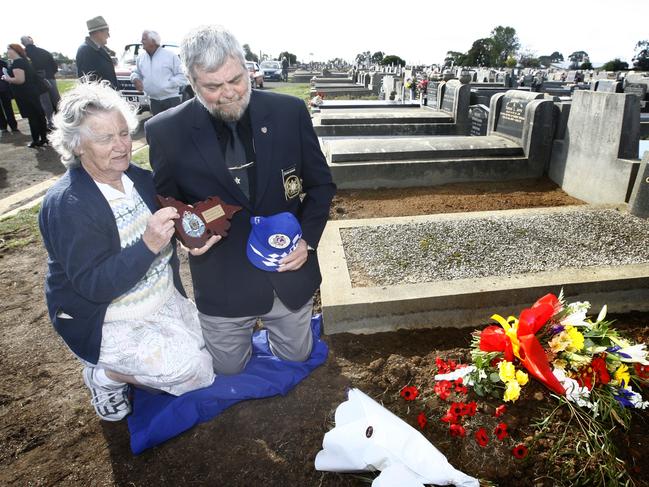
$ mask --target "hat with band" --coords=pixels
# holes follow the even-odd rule
[[[89,33],[92,33],[101,30],[110,28],[102,16],[97,16],[87,21],[87,28]]]
[[[295,216],[287,211],[272,216],[264,217],[255,216],[250,219],[252,228],[249,237],[246,250],[250,262],[256,267],[262,270],[276,272],[279,266],[279,261],[294,251],[302,235],[301,227]]]

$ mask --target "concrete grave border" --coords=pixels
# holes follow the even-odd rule
[[[492,314],[517,314],[547,292],[559,293],[561,287],[570,301],[585,300],[591,301],[593,313],[597,313],[602,305],[607,304],[610,312],[649,311],[649,264],[617,266],[603,266],[525,274],[505,277],[501,276],[390,286],[368,287],[352,287],[340,233],[341,229],[360,226],[378,226],[390,224],[407,224],[458,219],[477,219],[496,214],[508,215],[574,211],[574,206],[564,207],[446,214],[356,220],[329,221],[317,250],[323,277],[321,292],[325,333],[332,334],[344,332],[369,333],[418,328],[474,326],[487,323]]]

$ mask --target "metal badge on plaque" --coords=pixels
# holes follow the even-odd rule
[[[176,237],[188,248],[201,248],[212,235],[220,235],[225,238],[231,225],[230,221],[234,214],[243,207],[225,204],[219,197],[213,196],[204,201],[198,202],[190,206],[173,198],[157,195],[158,201],[162,207],[175,207],[181,217],[174,220]]]

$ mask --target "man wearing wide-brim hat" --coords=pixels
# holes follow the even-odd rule
[[[114,89],[118,89],[118,83],[113,64],[110,52],[106,46],[110,34],[108,25],[102,16],[97,16],[87,21],[88,35],[83,43],[79,48],[76,55],[76,61],[78,77],[89,76],[93,79],[109,81]]]

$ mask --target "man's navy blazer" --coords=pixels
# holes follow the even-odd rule
[[[154,180],[159,194],[172,197],[190,205],[216,195],[226,203],[244,207],[232,219],[228,236],[203,255],[189,257],[196,302],[199,310],[208,315],[230,317],[257,316],[267,313],[271,309],[275,293],[289,309],[298,309],[310,299],[321,281],[316,253],[309,251],[307,262],[299,270],[280,273],[260,270],[251,264],[246,255],[246,246],[251,227],[251,216],[267,216],[287,211],[296,215],[302,227],[303,238],[311,247],[316,248],[326,223],[335,187],[304,102],[296,97],[252,90],[249,108],[257,170],[254,208],[233,180],[224,161],[223,153],[208,111],[195,98],[154,117],[145,124],[146,137],[150,147],[150,159],[154,172]],[[297,175],[301,180],[304,197],[286,191],[285,180],[288,173]]]

